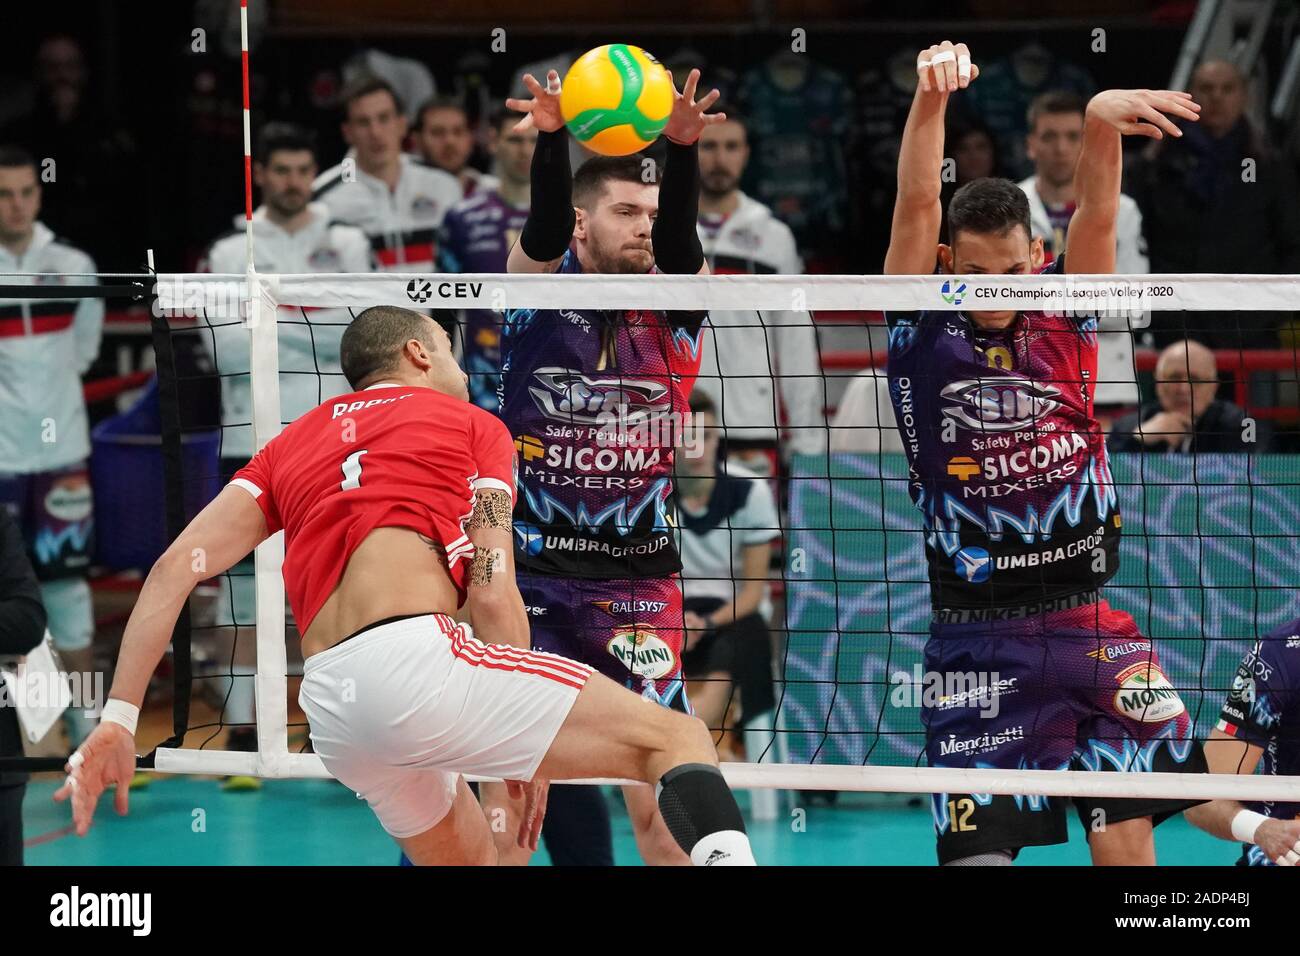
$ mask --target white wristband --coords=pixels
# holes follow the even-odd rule
[[[1268,818],[1261,814],[1253,811],[1243,809],[1236,814],[1231,823],[1231,832],[1234,839],[1240,842],[1254,844],[1257,831],[1260,825]]]
[[[105,705],[101,714],[101,721],[113,722],[123,727],[134,737],[139,717],[139,707],[118,699],[110,698]]]

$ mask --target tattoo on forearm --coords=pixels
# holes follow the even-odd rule
[[[476,551],[471,566],[471,584],[475,586],[484,586],[490,583],[494,574],[504,563],[504,558],[500,549],[480,549]]]
[[[478,491],[474,510],[466,526],[467,531],[483,528],[496,528],[511,531],[512,510],[510,496],[505,492],[497,490]]]

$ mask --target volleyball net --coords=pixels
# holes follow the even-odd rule
[[[1197,316],[1251,310],[1284,311],[1300,298],[1300,278],[1279,276],[856,276],[250,275],[177,274],[135,278],[153,284],[152,331],[157,370],[156,410],[145,416],[129,411],[96,431],[96,456],[104,439],[157,428],[160,453],[140,472],[128,456],[105,459],[95,472],[98,533],[111,550],[148,522],[171,538],[246,458],[305,410],[349,390],[338,369],[338,342],[348,323],[363,309],[382,304],[427,310],[446,325],[463,325],[474,310],[501,316],[512,309],[706,310],[755,329],[778,421],[784,376],[813,374],[824,407],[836,404],[851,379],[882,381],[883,369],[842,374],[823,348],[830,328],[858,343],[861,356],[880,355],[885,333],[863,310],[1017,309],[1106,318],[1102,326],[1132,336],[1160,312],[1181,313],[1193,338]],[[988,737],[1034,731],[997,720],[997,680],[927,673],[923,661],[931,614],[921,515],[909,494],[908,461],[887,440],[897,428],[883,390],[868,390],[874,419],[841,429],[871,434],[868,450],[783,452],[771,482],[779,507],[770,580],[773,708],[741,729],[730,706],[718,734],[733,733],[745,760],[723,764],[732,785],[757,789],[1262,800],[1294,798],[1300,778],[1154,773],[1101,773],[980,767],[980,740],[971,741],[966,767],[926,767],[922,706],[932,694],[988,709]],[[1110,457],[1114,502],[1124,519],[1119,569],[1104,592],[1111,605],[1133,616],[1191,717],[1193,738],[1204,739],[1215,725],[1241,659],[1260,636],[1298,615],[1292,595],[1300,591],[1300,492],[1296,459],[1287,454],[1116,455]],[[169,658],[172,734],[141,742],[145,765],[161,772],[326,778],[295,702],[301,663],[281,577],[283,534],[259,545],[254,560],[215,576],[196,591],[178,624]],[[817,371],[785,371],[776,328],[803,326],[820,352]],[[991,414],[1014,415],[1026,396],[987,393],[978,399]],[[727,362],[716,354],[703,364],[725,396]],[[1295,389],[1297,363],[1274,363],[1274,382]],[[255,732],[255,749],[230,749],[231,731]],[[1052,466],[1028,451],[1021,464],[1027,476]],[[138,513],[153,487],[144,472],[160,477],[149,517]],[[822,420],[823,447],[837,448],[836,427]],[[1041,526],[1017,529],[1009,514],[1007,531],[1051,537]],[[699,348],[719,349],[706,322]],[[1141,755],[1128,754],[1120,769],[1140,769]],[[220,406],[204,397],[221,391]]]

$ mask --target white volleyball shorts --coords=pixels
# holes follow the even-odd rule
[[[423,833],[441,821],[452,808],[461,773],[512,780],[531,780],[589,676],[592,668],[557,655],[483,643],[474,637],[469,626],[437,613],[377,624],[306,660],[298,701],[308,719],[313,746],[329,773],[368,802],[384,829],[397,840]]]

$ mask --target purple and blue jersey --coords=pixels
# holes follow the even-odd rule
[[[937,611],[953,611],[952,620],[988,620],[1015,614],[1015,609],[1050,610],[1073,596],[1095,591],[1117,570],[1120,520],[1102,432],[1093,415],[1092,395],[1097,372],[1096,320],[1024,312],[1005,330],[982,330],[962,312],[888,313],[890,391],[909,466],[909,491],[924,520],[932,602]],[[965,288],[956,276],[944,282],[949,295],[962,295]],[[1060,271],[1064,259],[1058,259],[1050,271]]]
[[[1230,691],[1223,705],[1216,729],[1244,742],[1263,748],[1258,772],[1267,775],[1300,775],[1300,618],[1268,634],[1247,653],[1239,665]],[[1300,800],[1286,802],[1253,802],[1243,804],[1249,809],[1274,819],[1300,819]],[[1246,845],[1241,862],[1247,865],[1273,865],[1259,847]]]
[[[447,212],[443,225],[444,234],[440,251],[440,268],[447,272],[470,273],[506,273],[509,250],[518,237],[528,216],[528,209],[511,206],[495,190],[478,193]],[[473,403],[492,412],[497,412],[501,357],[499,317],[492,310],[472,309],[465,312],[463,329],[463,365],[469,377],[470,398]]]
[[[519,309],[508,311],[503,325],[500,412],[519,449],[515,522],[517,562],[521,572],[562,577],[615,579],[668,577],[680,570],[672,513],[674,447],[689,413],[689,396],[699,369],[703,312],[612,311],[593,309]],[[562,259],[559,274],[583,272],[572,248]]]

